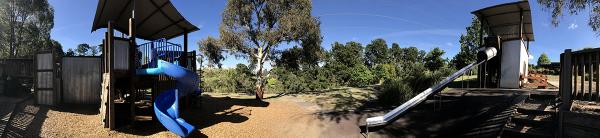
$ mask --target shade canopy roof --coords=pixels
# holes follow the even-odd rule
[[[473,12],[471,13],[478,17],[482,23],[482,29],[487,29],[489,30],[488,34],[500,36],[502,40],[510,40],[521,39],[521,38],[525,40],[534,41],[534,38],[532,24],[531,12],[529,4],[527,1],[521,1],[517,2],[502,4],[485,8]],[[523,25],[522,32],[522,37],[520,33],[521,29],[521,25]]]
[[[169,0],[99,0],[92,28],[92,31],[102,28],[106,28],[109,21],[113,21],[115,29],[121,32],[128,32],[129,17],[130,19],[133,13],[135,14],[136,36],[138,38],[149,40],[154,40],[162,38],[170,39],[184,34],[199,30],[198,28],[189,22],[180,14]]]

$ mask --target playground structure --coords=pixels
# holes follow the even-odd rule
[[[112,130],[135,121],[142,116],[149,116],[157,119],[169,130],[180,136],[184,137],[190,134],[195,128],[179,117],[179,108],[189,106],[193,97],[202,91],[198,88],[199,79],[196,73],[195,58],[195,51],[188,52],[187,34],[199,29],[188,22],[175,8],[169,0],[99,0],[92,29],[94,31],[101,28],[107,28],[103,42],[103,49],[102,88],[100,112],[106,127]],[[166,40],[183,35],[183,45],[171,43]],[[120,37],[114,37],[114,30],[128,33]],[[151,41],[137,45],[138,38]],[[149,114],[149,110],[154,110],[155,115]]]
[[[528,1],[521,1],[510,3],[502,4],[485,8],[472,12],[482,22],[479,31],[480,39],[480,43],[477,61],[466,66],[446,78],[437,84],[425,90],[406,102],[382,116],[371,117],[366,119],[366,124],[361,127],[361,131],[368,133],[370,128],[372,131],[380,129],[400,118],[413,108],[425,101],[427,98],[439,93],[450,83],[476,66],[478,70],[477,78],[479,83],[479,88],[520,88],[527,80],[522,77],[527,75],[529,41],[534,41],[531,19],[531,13]],[[483,31],[487,32],[487,36],[483,36]]]

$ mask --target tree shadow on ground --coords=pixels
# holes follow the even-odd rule
[[[265,107],[269,106],[269,102],[260,101],[253,99],[239,99],[227,97],[212,97],[207,95],[203,95],[196,98],[200,100],[198,105],[193,105],[187,108],[180,108],[180,116],[187,122],[194,126],[196,130],[187,137],[208,137],[200,131],[200,130],[222,122],[241,123],[248,120],[249,113],[244,113],[236,112],[248,107]],[[157,121],[153,121],[149,119],[141,121],[137,121],[132,125],[118,129],[117,131],[140,136],[149,136],[159,132],[168,131],[164,126]],[[241,106],[237,108],[232,109],[233,106]]]
[[[25,100],[15,103],[7,103],[3,107],[3,113],[0,113],[0,137],[39,137],[41,132],[41,128],[43,123],[47,117],[46,114],[49,110],[48,107],[35,105],[32,98],[26,98]]]
[[[512,94],[517,92],[497,90],[465,90],[465,93],[454,95],[442,95],[430,97],[428,100],[420,104],[399,118],[391,124],[385,127],[381,127],[378,131],[369,134],[387,137],[452,137],[497,136],[501,132],[504,125],[512,114],[511,110],[516,104],[514,100],[523,95],[522,93]],[[340,124],[345,121],[351,121],[355,123],[357,127],[365,124],[366,118],[385,114],[388,111],[392,110],[395,107],[384,106],[374,101],[369,101],[355,111],[335,112],[330,112],[317,114],[319,119]],[[477,94],[465,94],[467,93],[479,93]]]
[[[269,102],[261,101],[254,99],[241,99],[226,97],[212,97],[204,94],[201,98],[201,103],[200,107],[194,107],[184,110],[182,115],[185,120],[196,127],[198,130],[209,127],[216,124],[223,122],[240,123],[244,122],[248,120],[252,112],[239,112],[243,109],[249,107],[268,107],[270,103]]]

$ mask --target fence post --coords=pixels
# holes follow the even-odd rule
[[[561,66],[559,81],[560,81],[559,86],[559,91],[562,102],[562,104],[559,110],[558,134],[558,137],[562,137],[564,128],[563,127],[564,112],[568,112],[570,109],[571,104],[572,88],[572,77],[573,73],[572,71],[573,67],[572,60],[572,56],[571,49],[566,49],[565,51],[561,56],[560,62]]]

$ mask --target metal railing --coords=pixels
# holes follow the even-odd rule
[[[148,68],[152,68],[157,67],[157,61],[158,59],[167,61],[173,63],[175,63],[180,60],[179,58],[183,53],[181,45],[168,42],[166,39],[159,39],[157,40],[138,45],[137,47],[136,60],[136,68],[139,69]]]

